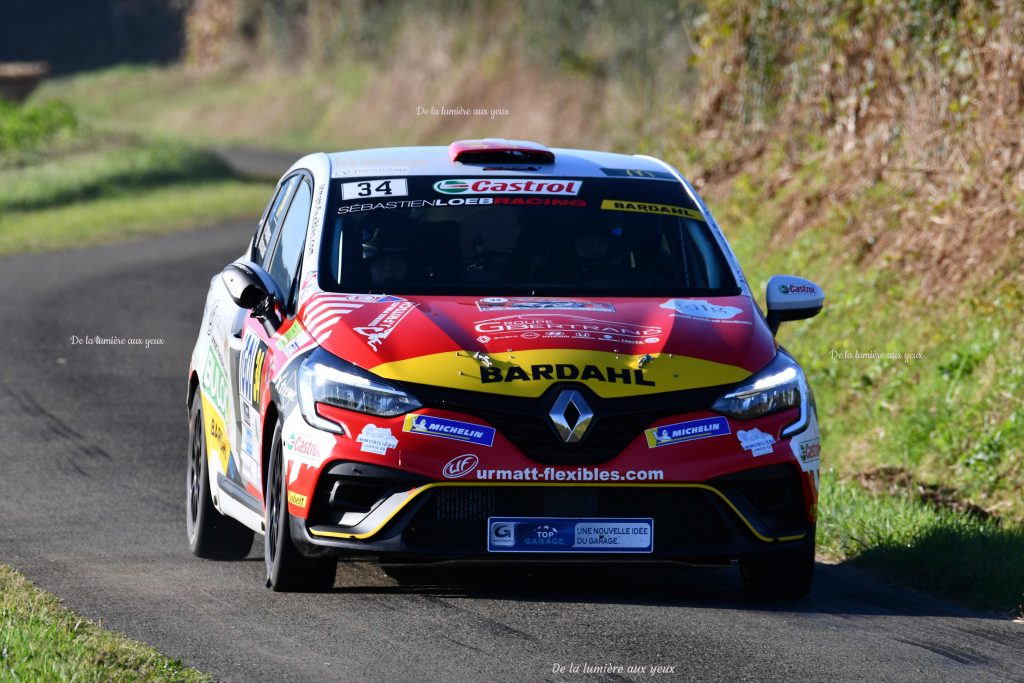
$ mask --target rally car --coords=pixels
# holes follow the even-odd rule
[[[212,279],[188,381],[187,536],[193,553],[203,558],[244,558],[257,532],[263,535],[267,583],[274,590],[325,590],[333,585],[338,559],[367,558],[390,562],[439,561],[738,564],[749,593],[799,597],[809,590],[813,573],[820,446],[814,397],[797,362],[774,338],[781,322],[814,316],[825,299],[818,285],[795,276],[774,276],[767,282],[766,313],[761,311],[719,226],[690,183],[667,163],[650,157],[550,148],[535,143],[488,139],[432,146],[306,155],[283,176],[244,253]]]

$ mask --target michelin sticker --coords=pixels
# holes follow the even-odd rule
[[[406,416],[403,428],[404,432],[448,439],[490,447],[492,446],[495,433],[495,429],[486,426],[449,419],[435,417],[419,414],[411,414]]]
[[[730,434],[729,422],[723,417],[709,418],[676,423],[645,430],[646,439],[649,448],[653,448],[706,438]]]
[[[683,317],[718,322],[727,322],[747,324],[753,324],[748,321],[736,321],[732,320],[736,315],[742,313],[742,309],[734,306],[726,306],[713,304],[706,300],[694,299],[670,299],[659,307],[675,311]]]
[[[737,430],[737,436],[742,448],[750,451],[755,457],[772,453],[775,440],[771,435],[764,432],[757,428],[749,430]]]
[[[397,439],[393,434],[390,428],[386,428],[378,427],[372,423],[366,425],[356,439],[361,444],[360,451],[381,455],[385,455],[388,448],[395,448],[398,443]]]

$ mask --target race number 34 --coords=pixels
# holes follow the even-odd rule
[[[348,200],[383,197],[407,196],[407,179],[402,178],[398,179],[385,179],[342,183],[342,200]]]

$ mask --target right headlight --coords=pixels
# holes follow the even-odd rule
[[[776,413],[794,407],[800,407],[800,419],[783,429],[782,436],[788,436],[802,430],[807,425],[808,396],[809,392],[804,374],[795,361],[787,354],[780,350],[770,364],[737,387],[717,400],[711,409],[738,420],[748,420]]]
[[[302,415],[311,426],[337,433],[344,433],[344,429],[338,424],[318,414],[316,404],[324,404],[376,416],[393,417],[421,408],[421,404],[415,397],[368,372],[320,349],[303,361],[298,372],[299,404]]]

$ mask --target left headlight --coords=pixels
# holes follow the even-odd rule
[[[394,417],[420,408],[421,404],[415,397],[360,368],[320,350],[314,353],[303,361],[298,372],[299,404],[302,415],[311,426],[337,433],[344,433],[344,429],[338,424],[318,414],[315,405],[319,403],[381,417]]]
[[[800,407],[800,419],[783,429],[782,436],[794,434],[806,427],[809,392],[804,374],[797,363],[787,354],[780,350],[771,363],[739,386],[717,400],[711,409],[738,420],[748,420],[776,413],[794,407]]]

